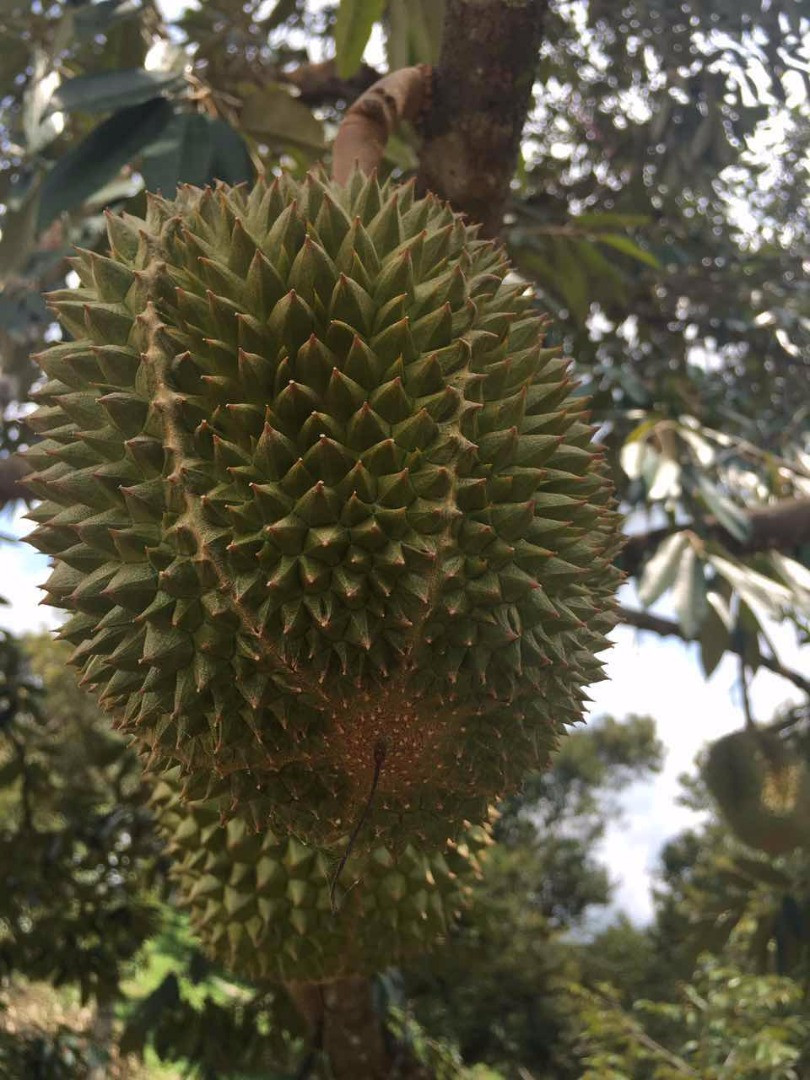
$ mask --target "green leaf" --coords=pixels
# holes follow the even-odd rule
[[[178,83],[181,77],[178,71],[148,71],[141,68],[132,68],[127,70],[100,72],[71,79],[61,84],[52,95],[47,106],[46,115],[58,110],[88,112],[110,112],[122,107],[134,105],[155,97]]]
[[[445,0],[389,0],[386,13],[387,30],[386,49],[389,70],[396,70],[401,67],[419,63],[435,64],[438,60],[444,16]]]
[[[796,595],[802,605],[806,606],[810,598],[810,569],[798,562],[778,552],[772,552],[770,558],[775,570],[785,583]]]
[[[644,263],[656,269],[660,269],[661,265],[658,259],[649,252],[642,248],[627,236],[620,234],[599,234],[597,238],[599,242],[610,246],[636,260]]]
[[[210,180],[213,149],[209,118],[200,114],[175,114],[157,138],[144,151],[140,169],[147,189],[172,198],[178,183],[187,183],[197,186],[203,186]]]
[[[590,303],[588,286],[582,266],[575,256],[570,243],[563,237],[554,236],[549,239],[552,250],[551,261],[555,268],[556,278],[556,287],[571,315],[577,322],[583,323],[588,314]]]
[[[739,541],[744,543],[750,535],[751,529],[750,520],[744,511],[724,496],[710,480],[704,476],[699,476],[698,481],[698,487],[708,507],[718,521],[729,534]]]
[[[759,667],[761,656],[759,644],[759,636],[762,630],[761,625],[754,611],[745,601],[740,600],[737,611],[737,619],[733,633],[734,646],[737,653],[742,655],[743,660],[754,673]]]
[[[781,584],[748,567],[710,551],[708,555],[708,560],[721,576],[726,579],[745,601],[755,604],[762,604],[773,616],[780,617],[791,607],[793,599],[791,591]]]
[[[28,194],[25,201],[17,207],[7,206],[5,214],[0,219],[0,282],[23,267],[34,246],[36,236],[40,194],[35,186]]]
[[[295,98],[282,86],[270,85],[251,94],[245,99],[239,121],[245,131],[266,141],[283,144],[290,144],[319,152],[323,150],[325,143],[322,123],[312,113],[309,108]]]
[[[342,78],[347,78],[354,74],[359,67],[374,24],[381,18],[384,7],[384,0],[340,0],[335,27],[335,44],[338,75]]]
[[[683,554],[689,544],[689,539],[685,532],[679,532],[668,537],[660,544],[655,553],[645,566],[638,589],[640,602],[646,607],[650,607],[674,583]]]
[[[690,640],[695,638],[707,612],[706,584],[703,565],[694,548],[689,546],[682,556],[674,584],[674,604],[679,624],[685,637]]]
[[[595,299],[618,303],[625,303],[627,298],[627,285],[624,277],[614,264],[609,261],[598,249],[596,243],[586,240],[575,240],[574,245],[577,256],[588,272],[589,283]]]
[[[728,628],[711,602],[709,602],[705,618],[700,629],[700,657],[705,676],[708,678],[712,675],[730,644],[730,636]]]
[[[99,0],[95,3],[85,3],[72,12],[73,20],[76,28],[77,36],[85,38],[94,36],[104,32],[114,23],[123,19],[137,17],[142,11],[141,3],[137,0]]]
[[[650,215],[606,212],[588,212],[576,215],[572,219],[573,224],[599,228],[630,228],[648,225],[651,221]]]
[[[211,180],[219,180],[232,185],[247,182],[252,182],[255,178],[255,170],[246,144],[239,133],[229,124],[220,119],[212,119],[207,117],[210,127],[213,146],[213,155],[211,167]]]
[[[44,228],[62,212],[76,208],[112,179],[150,142],[155,139],[174,114],[166,98],[158,97],[138,105],[120,110],[97,126],[84,140],[60,158],[45,178],[41,191],[38,221],[39,229]]]
[[[676,496],[680,491],[680,482],[681,468],[679,462],[667,456],[662,456],[653,475],[652,480],[649,484],[648,496],[652,501],[662,500]]]

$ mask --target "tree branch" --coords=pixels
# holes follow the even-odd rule
[[[707,518],[701,529],[701,535],[721,541],[724,547],[735,555],[744,556],[768,550],[789,551],[810,542],[810,497],[784,500],[750,510],[748,514],[750,528],[747,540],[741,541],[733,536],[714,518]],[[637,574],[644,560],[674,530],[668,526],[628,537],[620,557],[620,567],[630,575]]]
[[[482,222],[485,235],[498,236],[519,150],[521,133],[530,104],[541,38],[541,26],[548,0],[447,0],[441,52],[434,76],[433,103],[424,123],[424,142],[420,153],[419,188],[435,192],[473,219]]]
[[[355,167],[368,174],[378,167],[382,159],[388,138],[401,121],[417,119],[424,110],[430,91],[430,70],[425,64],[397,70],[379,80],[359,97],[347,111],[341,123],[333,145],[332,176],[340,183],[346,183]]]
[[[685,642],[695,640],[686,637],[677,622],[639,610],[619,606],[618,611],[619,620],[626,625],[647,632],[655,633],[661,636],[673,636]],[[804,693],[810,696],[810,680],[781,664],[775,657],[760,656],[760,665],[775,674],[791,682]]]
[[[323,62],[303,64],[291,70],[274,72],[275,81],[284,82],[297,88],[300,102],[309,105],[333,104],[342,101],[352,102],[381,78],[381,73],[367,64],[362,64],[356,73],[349,78],[343,79],[337,75],[336,62],[333,58]]]

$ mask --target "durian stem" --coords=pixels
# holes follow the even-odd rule
[[[362,828],[372,808],[387,750],[385,741],[382,737],[377,740],[374,749],[374,770],[372,782],[369,793],[361,813],[351,833],[344,852],[332,878],[330,889],[330,903],[333,916],[338,913],[335,896],[338,883]]]
[[[332,174],[337,183],[346,184],[356,166],[367,176],[381,163],[388,138],[403,120],[415,120],[426,110],[430,97],[432,69],[426,64],[399,69],[381,78],[360,96],[347,111],[337,133],[333,146]]]

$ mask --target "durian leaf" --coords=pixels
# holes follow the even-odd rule
[[[288,143],[318,152],[324,148],[324,137],[322,124],[304,104],[294,98],[281,86],[270,85],[249,95],[245,100],[240,117],[240,122],[245,131],[282,144]]]
[[[798,598],[805,611],[810,603],[810,569],[798,562],[778,552],[771,552],[770,560],[776,572]]]
[[[117,21],[138,16],[142,10],[139,0],[99,0],[94,3],[84,3],[76,10],[71,13],[77,36],[81,39],[87,37],[91,37],[104,32]]]
[[[209,121],[213,147],[213,156],[211,168],[211,179],[221,180],[231,185],[253,181],[255,172],[248,148],[241,136],[231,125],[220,119],[205,118]]]
[[[639,597],[644,607],[649,607],[674,583],[683,553],[688,545],[688,536],[683,532],[678,532],[664,540],[646,565],[642,575],[639,587]]]
[[[706,586],[703,564],[694,548],[690,545],[682,556],[676,577],[674,589],[674,602],[679,624],[687,640],[695,637],[705,617],[707,609]]]
[[[790,606],[792,601],[792,592],[780,583],[748,567],[730,560],[710,551],[708,555],[708,560],[717,572],[728,581],[744,600],[755,605],[760,604],[776,617],[781,617]]]
[[[571,245],[565,238],[553,235],[550,239],[551,251],[551,261],[557,276],[557,290],[573,318],[580,323],[584,322],[589,310],[589,292],[586,277]]]
[[[663,500],[674,497],[680,492],[680,482],[681,468],[678,461],[663,454],[658,462],[654,473],[649,484],[648,496],[650,500]]]
[[[41,188],[38,219],[38,228],[43,229],[62,212],[76,208],[112,179],[149,143],[156,138],[172,117],[173,111],[169,102],[163,97],[155,97],[141,104],[120,110],[97,126],[83,141],[65,153],[46,176]]]
[[[598,228],[627,228],[638,227],[650,224],[652,219],[649,215],[641,214],[615,213],[605,212],[576,214],[574,220],[577,225],[588,226]]]
[[[145,185],[149,191],[160,192],[166,197],[172,197],[179,182],[203,187],[210,178],[213,148],[209,125],[209,118],[199,114],[175,114],[159,136],[144,152],[141,167]]]
[[[387,11],[387,28],[386,53],[390,71],[416,63],[437,63],[444,15],[444,0],[389,0]]]
[[[335,27],[335,44],[338,75],[342,78],[347,78],[354,74],[361,64],[363,53],[369,40],[374,23],[380,19],[384,6],[384,0],[340,0]]]
[[[61,84],[51,96],[46,109],[46,115],[58,110],[88,112],[112,112],[119,108],[144,102],[172,88],[181,79],[181,73],[176,70],[151,71],[140,68],[132,68],[127,70],[99,72],[70,79]]]
[[[199,114],[177,114],[144,153],[141,169],[147,189],[154,191],[160,190],[166,197],[172,197],[177,185],[181,183],[204,186],[217,179],[233,184],[252,180],[254,170],[247,147],[237,132],[224,121]]]
[[[722,494],[712,482],[706,476],[698,476],[698,487],[708,507],[717,520],[730,535],[742,543],[748,539],[751,531],[750,519],[742,509],[738,507]]]
[[[745,601],[741,599],[737,613],[737,619],[733,634],[735,650],[741,655],[746,665],[754,672],[759,668],[761,655],[759,645],[759,636],[761,632],[761,627],[756,615],[752,609]]]
[[[600,243],[606,244],[628,256],[655,269],[660,269],[661,265],[658,259],[649,252],[645,250],[628,237],[624,235],[611,233],[612,234],[600,234],[598,238]]]
[[[25,200],[20,206],[14,207],[9,206],[1,219],[0,232],[0,281],[14,272],[24,265],[33,246],[36,236],[39,207],[39,193],[35,189],[27,195]]]
[[[730,644],[730,635],[727,627],[712,603],[709,603],[700,634],[700,652],[701,664],[707,678],[712,675]]]

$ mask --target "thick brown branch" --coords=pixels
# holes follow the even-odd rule
[[[346,113],[338,131],[333,148],[332,175],[340,183],[346,183],[356,165],[366,174],[373,171],[381,162],[388,138],[401,121],[417,119],[424,110],[429,97],[430,81],[430,70],[425,64],[398,70],[382,78],[358,98]]]
[[[639,610],[619,606],[618,613],[620,621],[626,625],[644,631],[655,633],[661,636],[673,636],[683,641],[689,641],[677,622]],[[760,656],[760,665],[775,674],[791,682],[805,694],[810,695],[810,680],[781,664],[775,657]]]
[[[747,540],[741,541],[733,536],[714,518],[707,518],[701,530],[702,535],[721,541],[724,547],[734,554],[743,556],[769,550],[788,552],[810,542],[810,498],[784,500],[751,510],[748,515],[750,530]],[[662,541],[673,531],[671,527],[664,527],[628,537],[621,556],[621,568],[630,575],[636,574],[647,556],[653,553]]]
[[[485,235],[498,236],[518,156],[521,133],[530,104],[541,38],[542,21],[548,0],[447,0],[441,52],[434,74],[433,105],[425,119],[418,182],[421,189],[434,191],[472,219],[482,222]]]
[[[299,92],[299,100],[306,105],[319,105],[341,102],[352,102],[381,78],[381,73],[369,65],[363,64],[351,78],[343,79],[338,76],[334,58],[320,63],[308,63],[287,71],[275,72],[276,80],[295,86]]]

